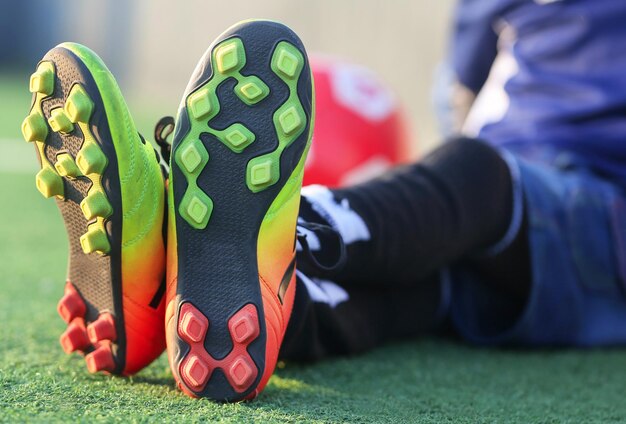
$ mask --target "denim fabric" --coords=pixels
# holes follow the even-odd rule
[[[534,151],[513,152],[520,169],[521,182],[527,202],[532,273],[532,286],[530,295],[521,313],[514,307],[512,300],[487,288],[479,276],[461,267],[451,268],[447,274],[453,290],[451,312],[455,326],[462,336],[473,343],[537,346],[596,346],[626,344],[626,192],[624,188],[605,180],[577,165],[578,159],[565,153],[558,154],[537,147]]]

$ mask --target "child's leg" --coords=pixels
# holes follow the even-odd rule
[[[295,360],[316,360],[330,355],[358,353],[372,348],[390,340],[417,336],[432,332],[439,328],[446,317],[449,298],[446,294],[446,288],[440,282],[439,275],[434,275],[411,288],[365,287],[342,287],[331,281],[310,278],[298,271],[296,295],[293,311],[281,350],[280,358]]]
[[[481,260],[479,264],[497,274],[503,270],[510,278],[502,278],[500,284],[513,293],[524,295],[529,281],[529,269],[524,231],[518,231],[522,220],[513,218],[521,214],[523,207],[521,191],[515,189],[509,165],[496,150],[480,141],[461,139],[446,144],[416,164],[398,168],[379,178],[357,186],[330,191],[322,187],[304,188],[300,215],[301,220],[326,223],[338,230],[347,246],[347,262],[339,272],[321,272],[311,265],[304,255],[299,256],[298,268],[309,274],[331,278],[342,283],[367,284],[412,284],[439,269],[489,248],[506,237],[510,248],[504,249],[488,261]],[[331,250],[322,237],[321,250],[314,253],[322,258]]]

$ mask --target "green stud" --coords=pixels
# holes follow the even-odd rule
[[[80,204],[81,209],[86,219],[89,220],[99,217],[107,218],[113,213],[112,207],[104,193],[100,191],[92,191],[88,196],[83,199]]]
[[[194,228],[199,229],[204,229],[207,225],[213,210],[213,201],[203,192],[196,188],[192,188],[184,195],[179,208],[179,212],[184,219]]]
[[[201,154],[198,150],[194,144],[190,144],[182,150],[181,155],[181,161],[184,167],[188,173],[192,173],[198,166],[202,162],[202,158]]]
[[[71,155],[67,153],[62,153],[57,156],[56,160],[55,167],[58,173],[62,176],[66,177],[75,178],[81,175],[80,171],[73,159]]]
[[[84,176],[92,173],[102,174],[107,164],[107,159],[106,157],[100,148],[96,143],[91,142],[83,146],[76,156],[76,164]]]
[[[201,224],[205,217],[208,211],[208,206],[201,201],[198,197],[194,196],[187,206],[187,213],[196,223]]]
[[[188,101],[192,116],[197,120],[216,114],[218,110],[215,99],[213,99],[214,95],[209,88],[205,87],[190,95]]]
[[[235,88],[235,94],[245,103],[251,106],[259,102],[267,96],[270,91],[266,84],[259,78],[255,76],[249,76],[239,82]]]
[[[62,108],[57,108],[50,111],[51,117],[47,120],[50,126],[54,132],[70,133],[74,127],[68,116]]]
[[[93,224],[88,227],[87,232],[80,237],[80,242],[82,249],[85,254],[96,252],[103,254],[107,254],[110,250],[110,246],[108,238],[101,224]]]
[[[290,106],[279,114],[278,118],[282,132],[287,136],[291,135],[303,126],[303,122],[298,111],[294,106]]]
[[[51,63],[47,62],[42,62],[39,66],[36,72],[31,75],[30,80],[29,86],[30,92],[35,93],[39,93],[48,96],[53,93],[54,87],[54,69]]]
[[[48,134],[48,130],[46,122],[44,117],[38,113],[33,113],[25,118],[23,122],[21,127],[23,136],[26,141],[30,142],[37,141],[44,142]]]
[[[81,85],[75,85],[72,89],[64,107],[65,112],[70,121],[74,123],[81,122],[87,123],[88,122],[93,110],[93,103]]]
[[[254,83],[252,82],[250,83],[244,84],[240,89],[241,93],[250,101],[253,101],[263,94],[263,90]]]
[[[49,198],[53,196],[64,196],[64,184],[62,179],[51,167],[45,167],[39,171],[36,176],[36,187],[41,193],[44,197]]]
[[[250,172],[250,181],[252,185],[259,186],[266,184],[271,181],[271,167],[272,163],[270,159],[252,166]]]
[[[240,51],[243,47],[240,40],[235,39],[224,42],[216,48],[215,55],[215,59],[219,73],[225,73],[243,65],[240,56]]]
[[[176,162],[184,173],[189,174],[193,173],[198,174],[209,160],[209,155],[202,142],[198,139],[187,140],[176,150],[175,157]]]
[[[299,60],[297,56],[288,50],[288,48],[284,46],[280,46],[278,50],[278,55],[276,61],[276,67],[286,78],[292,79],[295,77],[298,70],[299,64]],[[294,49],[291,45],[291,49]]]
[[[223,133],[220,137],[220,140],[228,146],[233,151],[237,153],[241,152],[255,140],[255,135],[242,124],[236,123],[225,129]]]

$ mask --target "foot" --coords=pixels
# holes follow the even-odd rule
[[[313,128],[313,99],[311,74],[305,50],[299,38],[283,24],[266,21],[246,21],[231,27],[216,40],[201,59],[184,94],[174,136],[170,178],[166,331],[170,365],[180,388],[191,396],[231,401],[253,398],[264,388],[275,367],[280,346],[290,317],[295,291],[295,234],[304,164]]]
[[[154,360],[164,349],[163,321],[164,307],[164,265],[165,259],[163,234],[164,182],[153,148],[138,135],[116,82],[100,58],[83,45],[64,43],[49,51],[38,65],[30,80],[30,90],[33,94],[32,108],[22,125],[23,137],[35,146],[42,167],[36,177],[36,187],[46,197],[55,199],[64,220],[69,240],[69,263],[65,293],[58,305],[58,312],[68,325],[60,340],[63,351],[84,353],[89,372],[103,371],[108,373],[126,375],[133,374]]]

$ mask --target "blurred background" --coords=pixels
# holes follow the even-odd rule
[[[162,115],[174,115],[191,72],[211,41],[227,27],[240,20],[253,17],[279,20],[291,26],[301,37],[309,52],[333,55],[370,68],[394,91],[407,113],[412,141],[411,152],[415,155],[431,149],[439,140],[432,99],[432,89],[438,66],[444,57],[453,0],[392,0],[319,0],[311,1],[275,0],[204,1],[194,0],[179,2],[156,0],[89,2],[70,0],[55,2],[44,0],[5,0],[0,20],[0,140],[13,153],[0,157],[0,172],[34,171],[38,168],[32,147],[21,141],[20,124],[29,107],[28,77],[48,49],[63,41],[75,41],[86,45],[99,54],[117,78],[140,131],[151,139],[154,124]]]

